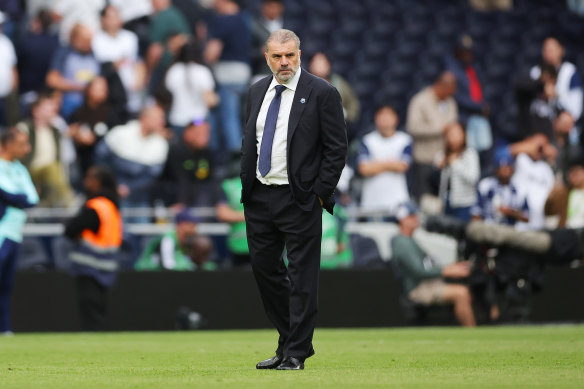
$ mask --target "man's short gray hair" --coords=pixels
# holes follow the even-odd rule
[[[298,36],[292,31],[287,29],[280,29],[270,34],[265,43],[266,51],[268,51],[269,44],[273,41],[283,44],[291,40],[294,40],[298,49],[300,49],[300,40]]]

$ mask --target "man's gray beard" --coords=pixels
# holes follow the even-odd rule
[[[292,68],[288,68],[285,70],[289,70],[293,73],[286,79],[282,78],[280,74],[272,71],[272,72],[277,79],[283,83],[286,83],[292,79],[296,74],[300,67],[300,63],[296,69]]]

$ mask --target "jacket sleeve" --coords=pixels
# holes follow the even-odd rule
[[[68,238],[73,240],[78,238],[81,235],[82,231],[88,229],[96,233],[99,231],[100,224],[100,220],[97,212],[93,209],[84,206],[80,211],[77,216],[69,220],[65,227],[64,235]]]
[[[320,173],[316,179],[313,187],[315,192],[323,201],[325,208],[330,214],[334,205],[333,194],[346,161],[347,149],[347,144],[346,127],[344,119],[341,97],[336,89],[329,88],[323,99],[320,111],[321,137],[323,152],[322,161],[320,167]]]

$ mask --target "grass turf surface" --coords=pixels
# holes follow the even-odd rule
[[[459,328],[316,330],[314,343],[317,354],[306,362],[306,370],[289,372],[254,370],[255,362],[273,355],[276,336],[274,331],[215,331],[159,333],[59,334],[18,334],[13,337],[0,337],[0,388],[155,388],[196,387],[207,388],[240,387],[244,388],[327,387],[449,387],[584,387],[584,326],[545,326],[540,327],[498,327],[469,330]]]

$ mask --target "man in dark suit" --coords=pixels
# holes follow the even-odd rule
[[[316,320],[322,225],[322,207],[332,214],[334,203],[333,193],[345,163],[347,149],[346,130],[340,96],[336,89],[328,83],[300,68],[300,40],[291,30],[278,30],[270,35],[266,43],[266,60],[274,75],[263,79],[250,87],[245,113],[241,166],[242,194],[252,266],[267,315],[279,332],[279,339],[275,357],[257,363],[257,369],[298,370],[304,368],[304,360],[314,354],[312,339]],[[285,246],[289,263],[287,269],[281,257]]]

